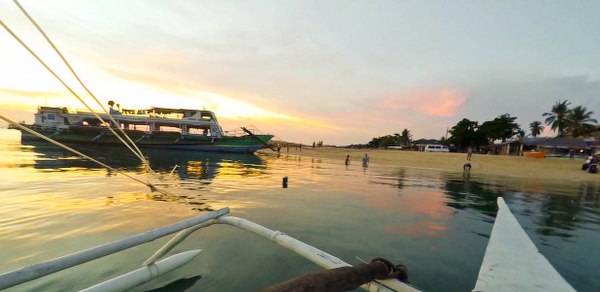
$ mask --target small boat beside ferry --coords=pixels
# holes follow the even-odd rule
[[[242,127],[242,131],[231,133],[223,131],[214,112],[206,110],[164,108],[156,107],[145,109],[129,109],[113,108],[114,102],[110,101],[110,114],[117,124],[139,147],[220,152],[252,153],[262,148],[269,147],[267,143],[272,139],[273,135],[259,133]],[[73,144],[118,145],[122,142],[115,135],[116,131],[110,131],[108,122],[109,118],[108,113],[100,114],[83,111],[73,111],[65,107],[52,107],[40,106],[35,116],[35,123],[25,126],[45,136],[62,143]],[[35,142],[43,139],[25,131],[22,131],[22,142]]]

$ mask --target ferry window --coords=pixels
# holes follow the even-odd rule
[[[54,114],[48,114],[47,117],[48,120],[55,120],[56,118]]]

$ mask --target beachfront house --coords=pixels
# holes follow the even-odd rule
[[[545,151],[548,153],[547,156],[554,156],[558,157],[563,156],[568,156],[570,149],[573,149],[576,154],[588,156],[590,153],[591,147],[586,141],[582,139],[572,138],[549,138],[551,139],[544,140],[537,143],[537,150],[541,151]]]
[[[537,137],[535,138],[520,138],[507,141],[500,143],[489,145],[488,150],[491,154],[508,155],[513,155],[522,156],[524,151],[543,151],[547,153],[547,157],[557,157],[568,156],[571,149],[573,149],[576,155],[580,155],[584,156],[592,153],[597,150],[600,150],[600,141],[593,138],[589,139],[570,138],[560,137],[551,138],[545,137]]]

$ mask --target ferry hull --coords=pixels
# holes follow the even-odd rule
[[[260,145],[251,146],[233,145],[179,145],[175,144],[157,145],[142,145],[138,145],[144,148],[164,149],[179,150],[198,151],[211,152],[215,152],[238,153],[253,153],[265,147]]]
[[[183,136],[176,132],[171,133],[167,132],[150,134],[138,131],[128,134],[138,147],[145,148],[215,152],[244,153],[253,153],[260,149],[265,148],[265,144],[274,136],[270,135],[254,135],[214,137],[193,135]],[[122,145],[119,139],[113,135],[90,130],[77,132],[67,131],[37,131],[41,134],[62,143],[69,144],[107,145]],[[29,133],[22,131],[21,139],[23,143],[40,142],[44,140]]]

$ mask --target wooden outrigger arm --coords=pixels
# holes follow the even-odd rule
[[[136,246],[150,242],[173,233],[179,232],[144,262],[142,267],[120,276],[104,281],[86,289],[85,292],[108,291],[122,291],[130,289],[175,269],[189,262],[199,254],[201,250],[197,249],[179,253],[160,260],[176,246],[196,230],[216,224],[230,225],[256,234],[274,242],[326,269],[347,268],[352,266],[336,257],[278,231],[274,231],[246,219],[230,216],[223,216],[229,213],[229,207],[218,210],[185,220],[160,228],[133,235],[123,239],[101,245],[45,262],[6,273],[0,275],[0,290],[8,288],[94,260]],[[385,279],[364,283],[361,287],[368,291],[388,292],[397,291],[413,292],[418,290],[406,283],[401,282],[396,279]]]

